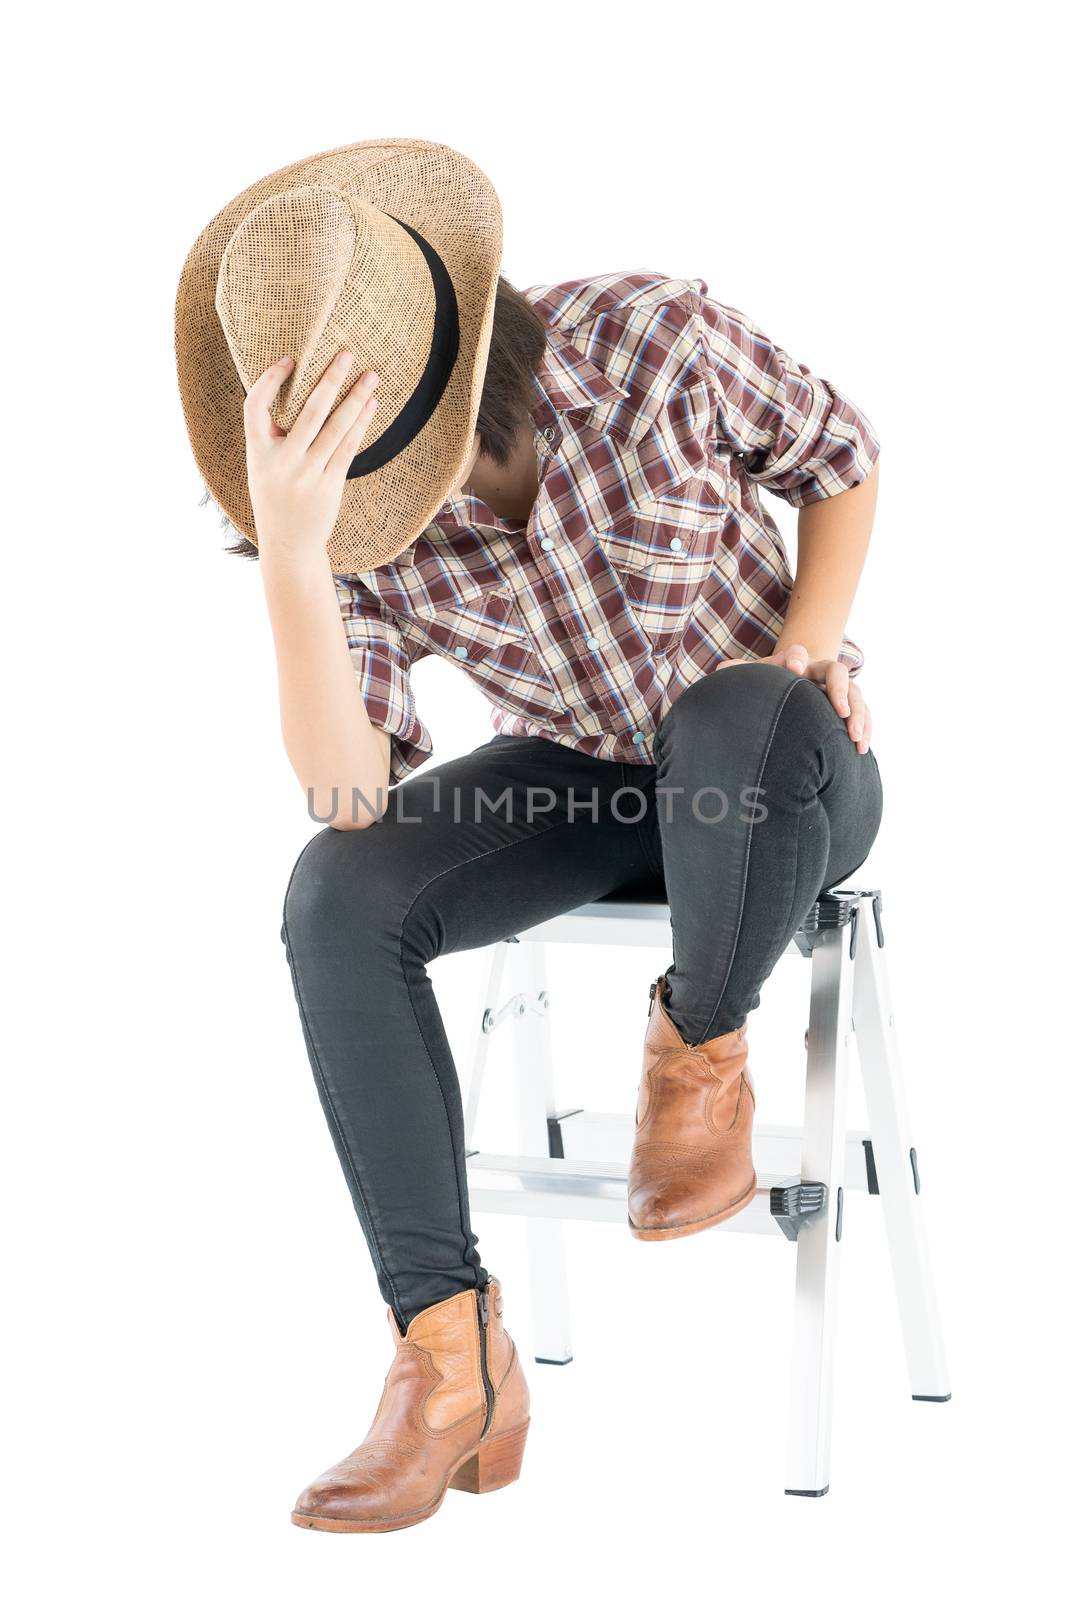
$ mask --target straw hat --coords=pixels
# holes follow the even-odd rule
[[[257,543],[247,479],[243,403],[250,385],[282,354],[292,354],[296,364],[270,411],[277,425],[287,432],[338,349],[352,349],[355,360],[337,396],[338,405],[366,369],[378,371],[377,408],[349,472],[327,551],[334,573],[359,573],[389,562],[416,539],[459,482],[474,436],[492,329],[503,236],[500,201],[489,179],[474,163],[447,145],[409,138],[360,141],[298,161],[257,181],[227,204],[199,234],[182,267],[175,305],[175,348],[180,394],[191,447],[208,489],[234,525]]]

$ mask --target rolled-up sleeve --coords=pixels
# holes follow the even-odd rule
[[[872,470],[881,448],[868,419],[837,387],[774,344],[748,316],[709,297],[705,280],[695,278],[689,298],[715,403],[717,428],[730,449],[740,457],[747,476],[798,508],[862,484]]]
[[[390,733],[390,784],[400,782],[431,756],[433,749],[431,737],[417,715],[410,682],[412,658],[398,624],[388,608],[356,580],[334,576],[351,661],[371,723]]]

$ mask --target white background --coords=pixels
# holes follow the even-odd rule
[[[1053,242],[1062,164],[1057,42],[1036,6],[357,7],[187,3],[176,9],[60,6],[16,25],[6,103],[4,680],[9,753],[3,859],[8,1054],[4,1143],[6,1514],[18,1596],[59,1594],[337,1596],[376,1592],[831,1595],[1034,1585],[1053,1554],[1061,1448],[1062,1032],[1062,292]],[[316,1536],[288,1522],[299,1489],[364,1436],[392,1353],[382,1302],[312,1084],[279,934],[283,887],[311,824],[278,732],[273,652],[257,567],[226,556],[184,433],[173,366],[171,315],[179,268],[197,232],[239,189],[291,160],[358,139],[400,135],[445,140],[478,161],[503,197],[506,273],[518,286],[619,269],[697,276],[864,407],[884,447],[877,528],[849,631],[861,645],[886,800],[881,836],[856,881],[884,889],[888,945],[953,1380],[948,1406],[910,1402],[876,1202],[849,1196],[830,1495],[814,1502],[782,1494],[793,1254],[784,1243],[705,1234],[652,1251],[617,1227],[569,1225],[576,1359],[564,1370],[533,1365],[521,1222],[475,1217],[483,1260],[500,1277],[533,1392],[533,1424],[520,1483],[486,1498],[454,1494],[428,1523],[381,1539]],[[569,1041],[561,1103],[632,1109],[652,954],[553,971],[557,1031]],[[786,963],[754,1018],[752,1062],[762,1116],[780,1122],[800,1112],[804,975]],[[416,672],[420,707],[445,758],[489,736],[486,706],[454,670],[434,661]],[[439,962],[434,976],[463,1068],[482,956]]]

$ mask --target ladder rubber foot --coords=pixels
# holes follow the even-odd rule
[[[563,1359],[548,1358],[537,1356],[533,1357],[537,1364],[565,1365],[570,1364],[573,1360],[573,1355]]]
[[[786,1489],[784,1492],[788,1495],[807,1497],[820,1497],[826,1494],[829,1488],[829,1484],[820,1489]]]
[[[922,1401],[940,1403],[946,1402],[952,1398],[951,1392],[943,1395],[935,1395],[913,1394],[912,1399],[916,1401]]]

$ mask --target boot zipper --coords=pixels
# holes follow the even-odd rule
[[[494,1394],[489,1375],[487,1353],[487,1330],[490,1314],[488,1285],[477,1291],[479,1329],[481,1373],[486,1396],[486,1417],[480,1437],[484,1438],[491,1424],[494,1407]]]

